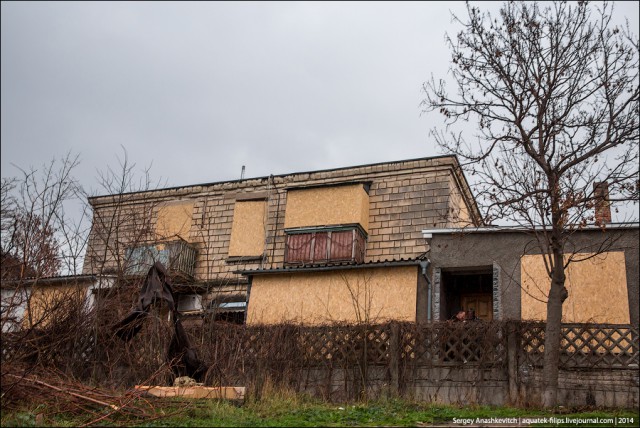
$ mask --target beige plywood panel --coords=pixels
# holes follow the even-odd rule
[[[266,201],[261,200],[259,201],[248,201],[236,202],[234,210],[232,227],[228,255],[233,257],[238,256],[259,256],[263,254],[265,238],[265,217]]]
[[[142,385],[135,385],[135,389],[139,391],[143,391],[152,396],[164,398],[169,397],[176,397],[192,399],[215,399],[238,400],[244,400],[246,387],[209,387],[201,386],[179,387],[152,386]]]
[[[193,208],[193,202],[180,202],[178,203],[171,203],[159,206],[158,209],[156,227],[156,233],[160,239],[170,239],[178,237],[188,242],[191,229]]]
[[[251,324],[271,324],[287,321],[314,325],[335,322],[382,322],[390,320],[415,321],[416,317],[417,267],[408,266],[404,267],[348,270],[293,274],[254,276],[252,283],[247,322]]]
[[[626,324],[630,323],[624,252],[608,252],[586,260],[570,264],[566,272],[566,287],[569,294],[563,305],[563,322],[588,322]],[[526,255],[521,258],[521,313],[522,319],[533,320],[546,320],[546,307],[548,292],[550,288],[550,279],[546,272],[542,255]],[[578,254],[581,259],[587,257],[591,254]]]
[[[285,228],[307,227],[316,226],[348,224],[357,223],[361,225],[365,231],[368,231],[369,223],[369,197],[361,184],[294,190],[287,191],[287,203],[285,215]]]
[[[27,328],[31,323],[40,327],[48,326],[56,317],[64,316],[67,311],[79,307],[83,302],[87,294],[87,287],[73,284],[74,285],[48,286],[38,286],[33,289],[26,309],[23,322]]]

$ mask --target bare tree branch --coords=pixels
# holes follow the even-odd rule
[[[594,191],[594,183],[607,182],[609,191],[607,202],[638,203],[639,91],[639,59],[638,38],[626,30],[614,27],[611,21],[612,5],[606,2],[594,10],[587,2],[569,3],[507,2],[496,18],[467,3],[467,18],[454,17],[454,22],[462,26],[456,37],[446,39],[452,54],[450,74],[455,84],[455,92],[449,93],[444,82],[432,78],[423,85],[426,97],[422,104],[424,112],[438,112],[444,116],[446,132],[434,130],[431,134],[442,149],[459,157],[463,166],[472,176],[480,205],[486,210],[485,222],[506,219],[533,230],[552,284],[548,301],[545,355],[545,405],[554,406],[557,395],[557,369],[562,305],[568,294],[565,284],[565,269],[569,264],[595,256],[565,255],[565,249],[573,233],[592,223],[603,225],[593,214],[594,207],[603,201],[601,195]],[[478,121],[473,144],[453,128],[461,121]],[[594,252],[606,252],[606,245]]]

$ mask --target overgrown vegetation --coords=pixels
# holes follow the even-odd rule
[[[327,403],[307,396],[281,391],[271,390],[263,399],[242,404],[222,401],[204,400],[189,401],[173,399],[157,399],[149,402],[155,413],[148,419],[122,418],[109,421],[108,425],[169,426],[421,426],[437,423],[453,423],[454,419],[499,418],[541,418],[554,416],[560,418],[616,418],[619,422],[623,418],[634,419],[635,423],[618,423],[618,426],[637,426],[638,413],[629,411],[581,411],[577,409],[554,412],[536,409],[520,409],[508,407],[487,407],[473,406],[461,407],[429,404],[397,399],[342,403]],[[50,412],[42,404],[10,413],[2,412],[2,426],[76,426],[86,423],[86,417],[65,413]],[[531,424],[537,426],[545,424]]]
[[[338,324],[310,327],[289,324],[266,326],[235,325],[202,320],[186,326],[192,343],[209,368],[203,380],[207,386],[245,386],[249,396],[260,399],[268,382],[298,391],[311,391],[329,401],[372,398],[384,394],[398,394],[411,382],[413,370],[419,365],[423,367],[441,363],[462,365],[471,362],[486,368],[505,365],[504,347],[502,333],[505,324],[500,322],[480,322],[473,324],[435,323],[425,330],[412,323],[357,326]],[[135,281],[112,290],[114,298],[103,301],[90,310],[83,304],[67,299],[51,301],[41,312],[38,323],[16,331],[3,333],[2,373],[20,377],[21,368],[26,366],[31,371],[54,371],[73,380],[107,388],[127,388],[153,377],[156,385],[170,385],[175,377],[175,361],[167,361],[167,352],[172,331],[172,322],[164,307],[155,307],[140,333],[127,343],[115,336],[112,326],[128,312],[137,285]],[[3,393],[16,382],[9,379],[2,386]],[[396,383],[390,386],[389,370]]]
[[[295,325],[250,326],[201,321],[187,326],[192,342],[209,367],[204,380],[206,386],[246,386],[246,404],[240,408],[227,403],[204,401],[171,401],[146,398],[132,388],[135,384],[170,385],[175,377],[175,362],[166,359],[172,323],[163,307],[154,307],[141,332],[129,342],[123,342],[113,334],[113,326],[127,311],[137,285],[135,281],[112,290],[116,299],[103,301],[91,310],[68,299],[47,307],[48,316],[38,325],[2,334],[2,393],[3,425],[19,424],[126,425],[157,422],[178,425],[408,425],[466,415],[467,410],[413,403],[417,373],[432,368],[464,373],[467,384],[454,386],[447,400],[468,404],[482,400],[484,379],[473,377],[488,371],[505,372],[508,364],[507,337],[529,337],[519,350],[540,356],[541,326],[518,322],[521,330],[507,329],[509,322],[431,323],[424,327],[409,323],[395,323],[367,326],[333,325],[310,327]],[[494,413],[529,416],[528,410],[502,409],[472,408],[488,417]],[[617,354],[617,364],[630,363],[638,353]],[[594,354],[588,364],[606,359],[606,355]],[[626,333],[625,345],[634,336]],[[307,397],[303,393],[313,394],[314,399]]]

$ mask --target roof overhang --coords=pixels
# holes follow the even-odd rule
[[[79,274],[81,275],[72,275],[36,278],[30,277],[18,280],[6,280],[2,281],[2,287],[32,286],[35,285],[46,285],[50,286],[72,284],[93,284],[104,280],[108,281],[112,281],[116,279],[116,276],[112,275]]]
[[[238,270],[233,273],[249,276],[271,274],[297,273],[345,270],[365,269],[390,267],[413,266],[420,266],[421,259],[401,259],[399,260],[388,260],[371,262],[355,264],[356,263],[330,264],[311,266],[292,266],[288,267],[264,269],[246,270]]]
[[[551,230],[547,227],[541,226],[526,227],[520,226],[488,226],[484,227],[445,228],[426,229],[422,230],[423,237],[428,240],[434,236],[432,235],[461,234],[484,233],[503,233],[512,232],[529,233],[542,232],[546,230]],[[577,227],[571,230],[572,232],[581,231],[605,231],[609,229],[619,230],[622,229],[638,229],[640,225],[637,221],[632,223],[612,223],[601,226],[593,225],[589,225],[581,227]]]

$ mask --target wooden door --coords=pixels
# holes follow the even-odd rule
[[[461,296],[461,301],[462,309],[465,310],[473,309],[477,318],[485,320],[492,320],[493,316],[492,300],[492,295],[487,293],[480,294],[467,294]]]

